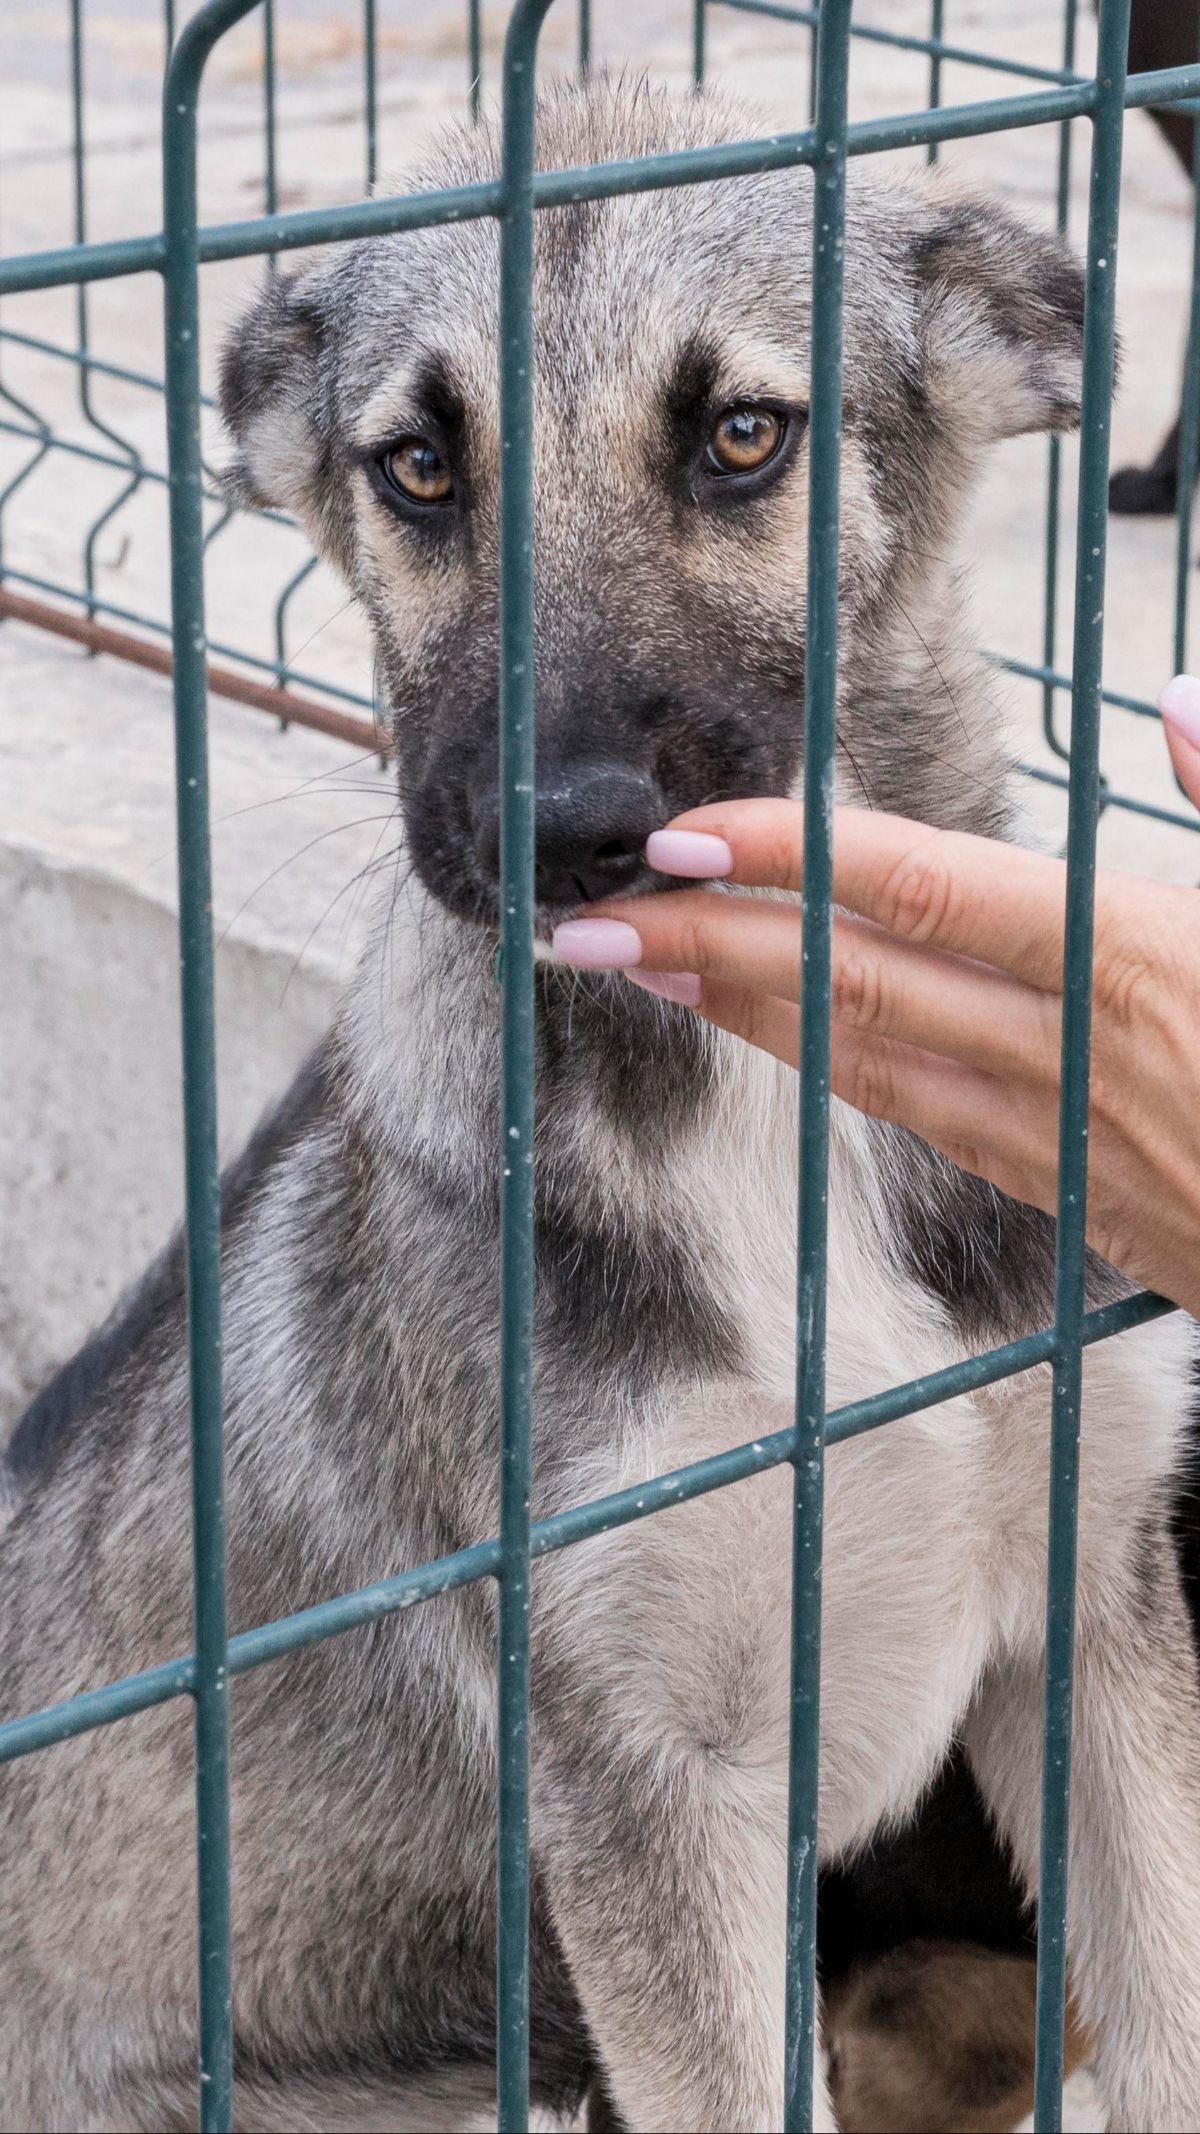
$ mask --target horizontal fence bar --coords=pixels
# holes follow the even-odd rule
[[[137,371],[97,356],[90,350],[68,347],[49,339],[0,325],[0,341],[37,353],[51,355],[78,368],[152,391],[161,396],[165,389],[164,378]],[[211,405],[211,399],[206,397],[206,404]]]
[[[162,270],[166,257],[166,240],[161,232],[132,238],[68,246],[0,259],[0,294],[118,278],[137,273]]]
[[[210,662],[207,669],[209,693],[276,716],[291,724],[321,732],[361,749],[388,756],[392,744],[386,730],[273,685],[260,684]],[[72,616],[47,603],[14,593],[0,582],[0,617],[31,625],[97,653],[106,654],[169,678],[173,673],[173,656],[168,648],[81,616]]]
[[[1073,693],[1073,678],[1055,667],[985,650],[980,655],[998,669],[1047,685],[1054,690]],[[1104,688],[1101,693],[1101,701],[1105,704],[1140,716],[1157,720],[1160,716],[1157,705],[1151,700]]]
[[[85,606],[91,614],[104,615],[163,637],[171,636],[170,625],[81,590],[5,565],[0,571],[0,579],[29,587],[52,597]],[[258,670],[321,692],[340,701],[363,707],[368,713],[373,710],[372,700],[364,695],[276,660],[262,657],[209,637],[206,650]]]
[[[195,1684],[195,1654],[126,1677],[112,1684],[81,1693],[64,1702],[6,1723],[0,1730],[0,1763],[13,1761],[33,1751],[67,1740],[193,1692]]]
[[[206,263],[496,216],[501,210],[501,187],[497,183],[385,197],[200,229],[199,258]],[[533,185],[535,207],[545,208],[812,164],[818,150],[815,129],[715,147],[536,174]],[[1094,81],[1046,91],[858,123],[847,130],[847,153],[856,156],[1062,121],[1091,114],[1097,96]],[[82,246],[15,256],[0,263],[0,295],[162,269],[166,257],[164,237],[159,233],[116,243]],[[1200,94],[1200,65],[1135,75],[1127,81],[1126,108],[1174,103]]]
[[[1200,815],[1185,816],[1182,812],[1139,799],[1102,785],[1100,799],[1101,812],[1113,808],[1163,822],[1193,834],[1200,830]],[[1064,791],[1069,789],[1069,775],[1021,761],[1018,768],[1022,774],[1040,783],[1048,784]]]
[[[0,419],[0,435],[11,436],[24,442],[44,444],[51,450],[127,475],[136,470],[139,481],[162,487],[169,487],[169,476],[161,470],[142,463],[132,463],[130,459],[54,432],[50,425],[40,428],[19,424],[7,419]],[[206,487],[204,494],[206,501],[223,501],[215,490]]]
[[[1052,69],[948,43],[938,37],[888,31],[877,26],[858,23],[851,26],[851,38],[935,59],[1046,82],[1076,83],[1089,79],[1072,69]],[[706,0],[706,5],[721,6],[734,11],[793,22],[800,26],[816,28],[821,20],[821,9],[790,6],[779,0]]]
[[[501,1547],[495,1538],[229,1638],[228,1671],[236,1675],[498,1573]],[[795,1445],[794,1425],[775,1433],[533,1523],[530,1532],[530,1556],[540,1558],[774,1468],[791,1459]],[[826,1444],[832,1446],[1053,1360],[1054,1329],[1045,1329],[837,1409],[826,1418]],[[0,1725],[0,1765],[192,1691],[194,1687],[194,1656],[187,1656]],[[1170,1301],[1147,1291],[1090,1312],[1083,1321],[1083,1341],[1089,1347],[1177,1310]]]

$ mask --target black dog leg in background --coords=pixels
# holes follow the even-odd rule
[[[1176,507],[1181,420],[1178,415],[1153,461],[1147,467],[1129,466],[1114,471],[1109,482],[1109,509],[1120,515],[1171,515]]]
[[[1195,0],[1133,0],[1130,25],[1129,72],[1156,70],[1194,63],[1200,54],[1200,13]],[[1145,468],[1133,466],[1117,470],[1111,476],[1109,491],[1109,509],[1124,515],[1171,514],[1176,504],[1181,420],[1178,416],[1153,461]],[[1193,177],[1193,120],[1180,113],[1163,108],[1150,114],[1187,174]]]

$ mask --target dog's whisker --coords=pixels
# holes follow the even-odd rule
[[[356,597],[352,595],[324,619],[290,654],[287,663],[288,667],[294,667],[295,661],[333,624],[357,605]]]
[[[958,720],[964,739],[969,741],[969,733],[958,702],[944,671],[930,645],[897,593],[893,590],[892,598],[903,620],[924,651]]]
[[[242,901],[217,937],[217,946],[221,946],[229,936],[233,928],[257,896],[284,872],[316,847],[334,837],[379,821],[387,822],[395,819],[394,810],[382,816],[371,816],[336,825],[315,835],[273,868]]]
[[[846,757],[850,764],[862,794],[865,805],[869,808],[873,808],[875,804],[865,778],[844,734],[839,728],[836,737],[836,743]]]
[[[310,947],[331,913],[345,896],[360,882],[392,855],[388,853],[371,859],[341,886],[310,930],[291,964],[280,995],[280,1006],[285,1000],[293,979]],[[394,817],[387,817],[384,821],[392,821]]]

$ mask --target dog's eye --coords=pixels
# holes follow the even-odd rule
[[[423,505],[435,505],[447,502],[453,494],[453,478],[449,465],[435,446],[420,437],[408,437],[388,449],[380,458],[379,465],[386,482],[407,500]]]
[[[726,409],[715,424],[710,436],[705,457],[710,471],[725,475],[749,474],[763,468],[777,453],[783,441],[786,425],[783,417],[771,409],[751,404],[742,404]]]

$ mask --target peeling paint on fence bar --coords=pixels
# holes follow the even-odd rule
[[[250,0],[216,0],[184,26],[167,65],[163,97],[164,285],[173,642],[185,1164],[185,1258],[187,1278],[194,1575],[198,1940],[200,2126],[203,2134],[222,2134],[232,2120],[232,2018],[228,1683],[224,1509],[219,1168],[217,1146],[214,989],[204,590],[203,468],[201,463],[196,109],[205,60],[224,29],[250,10]]]
[[[793,1532],[784,2121],[787,2134],[797,2134],[812,2124],[814,2054],[818,2044],[815,1967],[817,1918],[819,1713],[824,1468],[832,851],[838,645],[839,482],[842,392],[845,176],[851,0],[823,0],[817,37],[812,214],[812,311],[810,376],[808,575],[806,598],[803,929],[802,949],[795,1444],[793,1454]]]
[[[1115,350],[1115,288],[1125,76],[1130,0],[1101,0],[1089,205],[1076,573],[1063,1029],[1048,1551],[1036,2038],[1035,2118],[1038,2134],[1058,2134],[1061,2124],[1067,1945],[1068,1860],[1083,1322],[1085,1306],[1087,1160],[1095,858],[1099,792],[1099,751],[1109,445]]]

